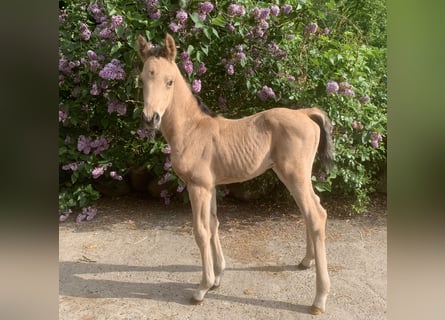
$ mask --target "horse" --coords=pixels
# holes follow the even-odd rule
[[[320,161],[324,168],[329,169],[333,163],[332,125],[327,115],[318,108],[291,109],[287,108],[273,108],[239,119],[228,119],[211,112],[192,92],[190,86],[182,75],[175,61],[177,52],[175,41],[167,32],[164,47],[153,47],[142,35],[138,35],[136,49],[143,63],[140,75],[143,97],[142,121],[149,130],[160,131],[171,148],[171,164],[178,177],[186,184],[192,209],[194,237],[200,251],[202,262],[202,278],[198,288],[190,299],[193,304],[201,304],[208,290],[218,288],[226,265],[219,237],[215,186],[245,181],[254,178],[269,169],[273,170],[291,193],[301,212],[306,225],[306,252],[298,267],[300,269],[309,269],[315,262],[316,276],[316,294],[309,312],[315,315],[325,312],[326,301],[330,288],[330,279],[328,274],[325,243],[325,231],[327,219],[327,211],[321,206],[319,197],[314,192],[311,179],[313,162],[318,151]]]

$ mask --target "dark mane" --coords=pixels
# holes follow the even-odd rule
[[[217,113],[216,113],[209,108],[202,100],[199,96],[194,95],[194,96],[201,111],[206,114],[212,117],[217,117]]]

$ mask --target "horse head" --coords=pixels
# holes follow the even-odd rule
[[[142,113],[142,118],[146,125],[151,129],[159,129],[161,124],[162,118],[164,114],[172,102],[175,83],[179,74],[175,61],[176,55],[176,45],[172,36],[166,33],[165,40],[165,48],[159,48],[152,46],[143,36],[139,35],[137,42],[137,50],[140,57],[144,64],[140,77],[143,89],[144,107]]]

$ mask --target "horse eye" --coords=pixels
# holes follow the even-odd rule
[[[167,80],[167,86],[170,87],[172,86],[173,82],[173,80],[169,80],[168,82]]]

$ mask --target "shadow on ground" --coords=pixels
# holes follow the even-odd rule
[[[73,262],[59,262],[59,275],[65,285],[60,287],[60,294],[66,296],[88,298],[135,298],[177,303],[183,305],[190,305],[190,298],[196,286],[195,284],[174,282],[146,283],[96,279],[84,279],[79,275],[86,274],[102,274],[112,272],[161,272],[172,273],[201,272],[201,267],[196,265],[174,265],[152,266],[139,266],[119,265]],[[218,300],[263,307],[268,308],[279,309],[301,313],[308,314],[310,309],[309,306],[271,300],[258,299],[251,297],[242,297],[219,294],[217,290],[207,292],[206,299]],[[288,266],[260,266],[241,268],[227,268],[225,272],[236,271],[258,271],[273,272],[294,271],[298,270],[297,265],[290,265]]]

